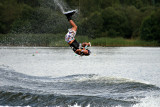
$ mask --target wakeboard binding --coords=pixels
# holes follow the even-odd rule
[[[72,10],[72,11],[65,12],[62,14],[66,15],[66,16],[69,22],[70,19],[71,20],[72,20],[72,16],[76,13],[76,10]]]

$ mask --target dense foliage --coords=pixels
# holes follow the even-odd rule
[[[141,39],[149,41],[152,40],[158,41],[160,44],[160,9],[158,10],[153,13],[143,21],[141,28],[140,32],[141,30]]]
[[[144,40],[148,40],[152,41],[153,40],[160,41],[160,0],[61,0],[62,5],[63,5],[65,10],[70,9],[78,9],[79,12],[74,19],[78,25],[79,28],[78,33],[81,35],[88,35],[88,37],[96,38],[101,37],[113,37],[136,38],[140,38]],[[9,33],[55,33],[53,34],[59,33],[63,33],[67,31],[69,25],[65,17],[59,10],[58,6],[54,2],[54,0],[0,0],[0,33],[4,34]]]

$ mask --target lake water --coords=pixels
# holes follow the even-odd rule
[[[65,107],[69,106],[108,107],[160,107],[160,48],[148,47],[91,47],[90,49],[92,53],[90,56],[85,56],[81,57],[74,54],[70,48],[66,47],[55,48],[39,47],[0,47],[0,106],[56,106]]]

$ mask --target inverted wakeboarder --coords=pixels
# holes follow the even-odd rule
[[[77,10],[75,10],[71,11],[65,12],[64,13],[66,16],[68,20],[72,27],[71,29],[68,29],[68,32],[65,36],[65,40],[70,46],[76,54],[83,56],[83,55],[88,56],[92,53],[91,52],[89,49],[86,48],[88,47],[92,46],[91,45],[90,41],[89,43],[86,42],[82,43],[82,44],[77,42],[75,38],[76,33],[77,29],[77,26],[72,19],[72,14],[73,16],[76,11]]]

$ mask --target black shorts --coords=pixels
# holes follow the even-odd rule
[[[70,46],[73,50],[75,52],[78,48],[79,50],[79,45],[80,45],[75,39],[70,45]]]

